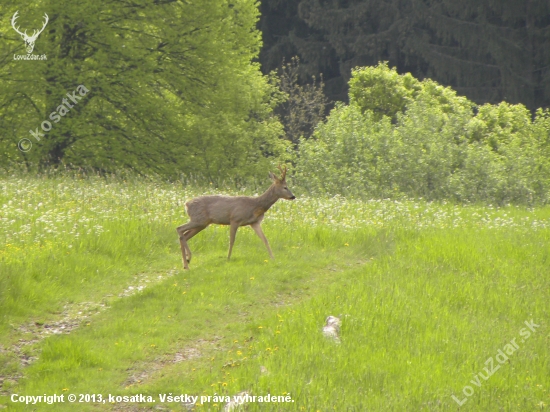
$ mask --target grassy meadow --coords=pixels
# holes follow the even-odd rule
[[[183,206],[191,197],[220,191],[138,178],[59,176],[0,178],[0,409],[73,411],[137,410],[210,411],[224,410],[225,400],[197,402],[194,406],[161,401],[159,395],[232,396],[245,391],[254,396],[288,396],[289,403],[247,403],[245,411],[529,411],[550,409],[550,208],[468,206],[407,200],[358,201],[341,197],[311,198],[294,188],[295,202],[279,201],[267,213],[262,226],[277,259],[270,260],[264,246],[250,228],[239,228],[231,262],[227,262],[228,227],[211,226],[188,242],[194,254],[189,271],[184,271],[175,227],[187,221]],[[11,395],[80,394],[100,395],[108,401],[27,405],[9,400]],[[323,336],[322,328],[329,314],[341,318],[340,344]],[[156,403],[109,403],[107,396],[151,395]],[[499,351],[510,352],[505,360]]]

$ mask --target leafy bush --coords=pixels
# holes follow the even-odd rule
[[[409,74],[403,75],[399,75],[395,69],[389,69],[386,63],[379,63],[379,65],[368,70],[357,68],[352,70],[352,77],[349,83],[350,89],[349,94],[349,98],[352,105],[356,105],[360,108],[362,113],[369,111],[373,113],[376,120],[380,120],[382,116],[389,116],[394,118],[397,113],[403,111],[407,103],[414,98],[415,93],[419,88],[419,81]]]
[[[392,198],[409,197],[462,202],[484,202],[498,204],[514,203],[523,204],[548,203],[550,183],[550,113],[539,109],[533,121],[531,114],[524,106],[505,103],[476,107],[474,103],[431,80],[418,81],[409,74],[401,75],[383,63],[377,66],[355,69],[350,84],[350,105],[337,105],[324,124],[319,125],[312,139],[301,142],[296,177],[299,183],[312,193],[339,194],[351,196]]]

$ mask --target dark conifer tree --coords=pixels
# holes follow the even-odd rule
[[[345,100],[345,84],[349,78],[352,67],[370,65],[386,60],[400,72],[410,72],[417,78],[429,77],[455,89],[478,103],[506,101],[513,103],[523,103],[531,109],[550,106],[550,3],[546,0],[466,0],[458,2],[451,0],[303,0],[297,3],[289,0],[271,0],[263,4],[262,28],[265,40],[261,61],[265,70],[270,70],[294,53],[300,56],[304,69],[304,80],[309,75],[324,74],[327,94],[332,99]],[[279,17],[275,24],[271,19],[275,14]],[[272,28],[267,36],[264,28]]]

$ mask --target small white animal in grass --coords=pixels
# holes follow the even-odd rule
[[[341,322],[339,318],[332,316],[328,316],[326,319],[325,325],[323,328],[323,333],[326,337],[330,338],[339,343],[340,341],[339,337]]]
[[[226,412],[237,410],[241,405],[244,405],[246,400],[249,395],[250,394],[246,391],[241,391],[243,392],[238,393],[232,397],[232,400],[225,405],[223,410]]]

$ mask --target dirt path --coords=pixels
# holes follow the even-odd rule
[[[14,333],[21,336],[16,343],[6,348],[0,346],[0,353],[6,354],[11,361],[18,364],[15,368],[17,372],[0,377],[0,395],[10,395],[5,388],[5,384],[12,388],[23,375],[23,369],[30,364],[37,360],[40,354],[39,343],[51,335],[68,334],[79,327],[89,325],[93,318],[109,308],[113,302],[133,295],[172,276],[178,272],[175,268],[163,274],[153,273],[143,273],[135,275],[131,284],[127,286],[117,295],[110,294],[103,297],[97,302],[88,301],[65,305],[62,313],[47,321],[34,321],[14,327]]]

